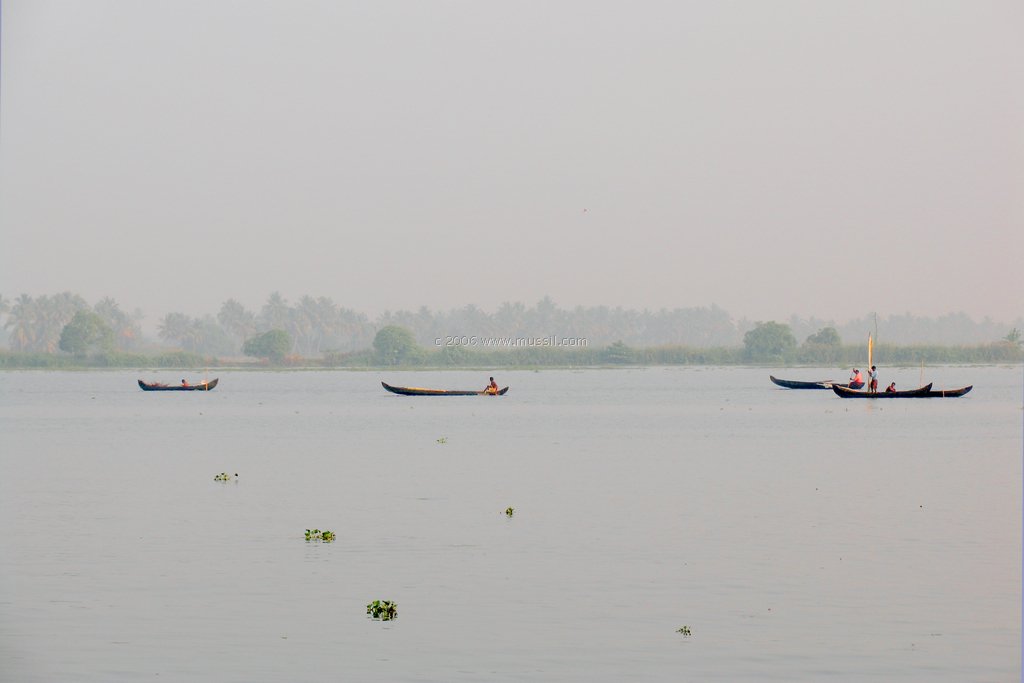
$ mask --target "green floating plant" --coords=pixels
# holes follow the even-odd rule
[[[505,511],[506,516],[511,517],[513,516],[514,512],[514,508],[510,506]]]
[[[375,600],[368,604],[366,610],[367,614],[371,616],[371,618],[383,621],[389,621],[397,618],[397,605],[393,601],[383,600]]]
[[[439,444],[446,444],[448,441],[447,437],[441,436],[443,437],[438,438],[436,441]]]
[[[683,626],[676,631],[681,634],[685,637],[687,637],[691,635],[691,631],[689,627],[685,625]]]
[[[328,530],[310,529],[305,529],[305,541],[321,541],[327,543],[332,542],[337,539],[334,532]]]
[[[214,476],[214,481],[227,481],[238,478],[238,474],[236,473],[232,476],[227,474],[226,471]]]

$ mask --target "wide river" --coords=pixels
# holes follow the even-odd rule
[[[1022,444],[1024,391],[1020,366],[883,369],[880,382],[910,389],[922,376],[939,388],[975,385],[963,399],[843,400],[829,392],[777,389],[768,372],[790,379],[845,378],[842,371],[817,369],[691,368],[499,372],[506,397],[401,397],[384,392],[379,383],[474,389],[485,386],[488,372],[220,372],[213,392],[141,392],[135,379],[177,382],[184,375],[167,372],[0,372],[0,680],[15,682],[208,681],[212,682],[399,681],[1018,681],[1021,673]],[[365,608],[375,598],[397,602],[396,621],[373,621]],[[306,542],[307,527],[335,531],[334,543]]]

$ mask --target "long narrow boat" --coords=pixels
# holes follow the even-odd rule
[[[770,380],[778,386],[790,389],[811,389],[826,390],[830,389],[834,386],[839,386],[854,389],[859,389],[864,386],[864,382],[837,383],[831,380],[827,380],[812,382],[788,380],[780,379],[770,375]]]
[[[970,385],[968,386],[956,389],[944,390],[932,390],[928,392],[928,397],[960,397],[971,391],[974,385]]]
[[[382,382],[382,386],[388,391],[396,394],[408,396],[464,396],[487,395],[503,395],[507,392],[509,387],[502,388],[495,393],[484,391],[452,390],[442,390],[412,387],[400,387],[392,386]]]
[[[185,385],[170,385],[158,383],[146,383],[138,379],[138,384],[141,389],[145,391],[210,391],[216,387],[219,378],[214,379],[200,384],[184,386]]]
[[[835,394],[843,398],[866,398],[871,399],[894,398],[928,398],[931,392],[932,384],[931,383],[914,390],[888,392],[878,392],[874,393],[862,391],[857,391],[835,385],[832,388]]]

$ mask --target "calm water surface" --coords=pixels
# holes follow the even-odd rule
[[[379,383],[450,388],[483,388],[486,372],[226,372],[210,393],[142,393],[135,379],[178,381],[178,373],[0,372],[0,680],[7,681],[619,681],[1017,681],[1021,665],[1022,369],[949,367],[927,369],[925,379],[945,388],[976,385],[964,399],[845,401],[828,392],[776,390],[764,369],[673,369],[507,372],[497,378],[512,389],[504,398],[405,398],[385,393]],[[377,598],[397,601],[399,620],[385,624],[367,619],[364,605]],[[918,384],[920,369],[891,370],[881,380],[906,388]],[[311,527],[334,530],[335,544],[306,543],[302,532]],[[795,379],[821,379],[842,372],[804,369],[774,372]],[[237,482],[214,482],[221,471],[240,474]]]

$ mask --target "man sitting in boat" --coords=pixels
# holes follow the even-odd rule
[[[885,389],[886,393],[893,393],[897,392],[895,382],[893,382]]]
[[[189,387],[189,383],[183,378],[181,381],[182,386],[185,387]]]
[[[490,377],[489,379],[490,381],[489,385],[485,388],[484,392],[487,394],[498,394],[499,388],[494,378]]]
[[[857,368],[853,368],[851,376],[849,381],[851,385],[863,386],[863,379],[861,371]],[[850,388],[858,388],[852,386]]]

